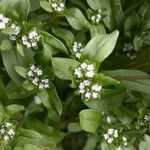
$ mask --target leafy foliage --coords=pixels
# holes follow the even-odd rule
[[[150,0],[74,0],[0,0],[0,149],[7,150],[11,149],[16,150],[54,150],[58,149],[85,150],[148,150],[150,145],[150,68],[150,15]]]

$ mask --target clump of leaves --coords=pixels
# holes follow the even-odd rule
[[[31,149],[40,150],[44,149],[51,150],[59,149],[84,150],[149,150],[150,132],[150,64],[149,46],[150,40],[150,19],[149,15],[150,2],[147,0],[131,0],[130,2],[126,0],[75,0],[12,0],[0,0],[0,60],[1,64],[0,69],[0,149],[28,150]]]

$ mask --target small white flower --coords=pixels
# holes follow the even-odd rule
[[[108,133],[109,135],[113,135],[114,131],[114,129],[108,129]]]
[[[108,140],[109,138],[109,133],[108,135],[107,133],[103,135],[105,140]]]
[[[34,85],[38,85],[39,78],[36,77],[36,78],[32,80],[32,82]]]
[[[146,115],[145,114],[144,118],[147,122],[148,121],[150,120],[150,116]]]
[[[123,144],[126,146],[129,144],[126,142]]]
[[[95,84],[92,86],[92,90],[96,92],[100,92],[102,88],[103,87],[97,84]]]
[[[123,149],[119,146],[116,150],[121,150]]]
[[[28,71],[27,75],[29,76],[27,77],[33,77],[34,75],[32,71],[30,71],[32,70]]]
[[[107,140],[108,144],[112,144],[113,140],[113,138],[110,138]]]
[[[85,94],[85,98],[91,99],[89,98],[91,98],[91,94],[92,93],[88,92]]]
[[[76,58],[80,59],[81,55],[82,54],[78,52],[75,54]]]
[[[55,8],[57,7],[57,4],[56,3],[52,3],[52,7]]]
[[[123,136],[122,139],[124,142],[127,142],[127,137]]]
[[[86,63],[82,63],[81,66],[82,70],[83,69],[87,68],[87,64]]]
[[[64,4],[62,3],[60,3],[60,7],[63,8],[64,8]]]
[[[118,130],[114,130],[114,137],[117,138],[118,138]]]
[[[79,86],[79,89],[84,89],[85,87],[85,86],[84,82],[81,82]]]
[[[75,75],[79,78],[81,78],[83,75],[80,67],[76,69],[75,70]]]
[[[84,85],[86,86],[88,86],[92,83],[88,80],[84,80]]]
[[[0,14],[0,29],[4,29],[8,23],[9,22],[9,18],[7,18],[2,14]]]
[[[98,97],[98,93],[94,92],[93,91],[92,95],[94,99]]]
[[[34,100],[35,104],[39,105],[40,104],[42,103],[40,98],[38,96],[34,96]]]
[[[79,92],[80,94],[84,94],[85,92],[85,90],[84,89],[80,89]]]
[[[7,128],[13,125],[11,124],[13,123],[6,122],[5,124],[5,128],[6,126]]]
[[[8,135],[12,136],[16,134],[15,133],[13,129],[11,129],[8,131]]]
[[[5,133],[5,129],[0,129],[0,133],[3,135]]]
[[[86,74],[87,77],[92,78],[93,78],[93,77],[95,73],[92,71],[88,71]]]
[[[94,66],[95,65],[91,64],[87,66],[87,70],[89,71],[93,71],[94,70]]]
[[[6,141],[10,140],[9,139],[9,136],[7,135],[2,138]]]

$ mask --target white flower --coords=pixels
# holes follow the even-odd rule
[[[144,118],[147,122],[148,121],[150,120],[150,116],[146,115],[145,114]]]
[[[85,98],[91,99],[89,98],[91,98],[91,94],[92,93],[88,92],[85,94]]]
[[[75,54],[76,58],[80,59],[81,55],[82,54],[78,52]]]
[[[36,69],[36,68],[33,64],[30,68],[32,71]]]
[[[127,142],[127,137],[123,136],[122,139],[124,142]]]
[[[109,145],[110,144],[113,142],[113,138],[109,138],[107,141]]]
[[[95,73],[92,71],[88,71],[86,74],[87,77],[92,78],[93,78],[93,77]]]
[[[8,131],[8,135],[12,136],[16,134],[15,133],[13,129],[11,129]]]
[[[82,69],[86,69],[87,67],[87,63],[82,63],[81,66]]]
[[[92,86],[92,90],[96,92],[100,92],[102,88],[102,86],[97,84],[95,84]]]
[[[79,86],[79,89],[84,89],[85,87],[85,86],[84,82],[81,82]]]
[[[9,136],[7,135],[2,138],[6,141],[10,140],[9,139]]]
[[[32,80],[32,82],[34,85],[38,85],[39,78],[36,77],[36,78]]]
[[[57,7],[57,4],[56,3],[52,3],[52,7],[55,8]]]
[[[77,75],[78,78],[81,78],[83,76],[81,68],[80,67],[76,69],[75,68],[75,73],[73,74]]]
[[[92,83],[88,80],[84,80],[84,85],[86,86],[88,86]]]
[[[116,150],[121,150],[123,149],[119,146]]]
[[[34,96],[34,100],[35,104],[39,105],[40,104],[42,103],[40,98],[38,96]]]
[[[129,144],[126,142],[123,144],[126,146]]]
[[[30,71],[32,70],[28,71],[27,75],[29,76],[27,77],[33,77],[34,75],[32,71]]]
[[[94,70],[94,66],[95,65],[91,64],[87,66],[87,70],[89,71],[93,71]]]
[[[94,99],[98,97],[98,93],[93,92],[92,95]]]
[[[114,130],[114,137],[117,138],[118,138],[118,130]]]
[[[7,18],[2,14],[0,14],[0,29],[4,29],[8,23],[9,22],[9,18]]]
[[[103,135],[105,140],[108,140],[109,138],[109,133],[108,135],[107,133]]]
[[[101,16],[100,12],[95,15],[92,15],[91,17],[91,21],[94,23],[99,23],[101,20]]]
[[[0,133],[3,135],[5,132],[6,131],[2,128],[1,130],[0,128]]]
[[[60,7],[63,8],[64,8],[64,3],[60,3]]]
[[[13,123],[6,122],[5,124],[5,128],[6,126],[7,128],[13,125],[11,124]]]
[[[107,133],[110,135],[113,135],[114,131],[114,129],[109,129]]]

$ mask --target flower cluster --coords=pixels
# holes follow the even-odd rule
[[[131,59],[137,58],[135,57],[137,56],[133,53],[134,49],[133,45],[130,43],[125,43],[125,45],[123,49],[124,52],[126,52],[127,57]]]
[[[17,24],[12,23],[11,28],[12,29],[14,30],[14,34],[11,34],[10,36],[10,40],[15,41],[17,37],[17,36],[20,32],[21,30],[20,26],[15,25]]]
[[[150,115],[145,115],[143,119],[141,120],[140,121],[140,126],[145,127],[143,126],[147,126],[150,121]]]
[[[101,92],[102,86],[96,83],[95,82],[94,84],[92,80],[95,74],[94,71],[94,65],[92,64],[82,63],[79,67],[75,69],[75,73],[74,71],[75,77],[76,75],[78,79],[81,79],[79,86],[79,92],[82,96],[82,98],[84,98],[88,100],[90,99],[94,99],[98,98],[98,97],[100,90]]]
[[[2,137],[3,140],[7,142],[12,139],[13,139],[14,135],[15,135],[15,131],[14,131],[12,123],[8,122],[7,122],[1,126],[0,129],[0,133]]]
[[[101,14],[101,10],[98,10],[98,13],[94,15],[91,16],[91,21],[94,23],[99,23],[101,20],[101,16],[102,18]]]
[[[92,64],[82,63],[79,68],[75,69],[75,73],[74,73],[77,77],[78,78],[82,78],[84,77],[87,78],[85,77],[89,78],[93,78],[94,74],[95,74],[94,71],[94,65]]]
[[[49,80],[45,78],[42,77],[43,73],[43,72],[40,68],[36,67],[33,65],[32,65],[29,70],[28,69],[27,76],[28,76],[30,81],[37,87],[41,90],[44,89],[48,88],[49,86]]]
[[[81,43],[75,42],[74,41],[72,48],[76,58],[79,59],[80,59],[82,51],[83,51],[83,47]]]
[[[0,29],[4,29],[9,22],[9,18],[7,18],[2,14],[0,14]]]
[[[37,45],[39,41],[40,37],[36,31],[33,31],[29,32],[28,36],[25,36],[27,35],[22,36],[22,41],[23,45],[27,46],[27,48],[32,48],[37,47]]]
[[[110,129],[112,128],[108,129],[107,134],[106,132],[103,136],[105,137],[104,138],[108,144],[112,144],[114,140],[114,139],[118,138],[118,130],[114,129]]]
[[[52,3],[52,7],[55,11],[59,12],[63,11],[65,6],[64,3],[56,4],[57,3]]]

